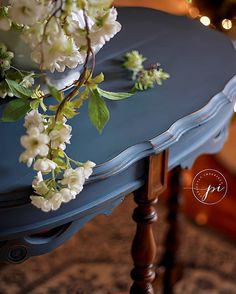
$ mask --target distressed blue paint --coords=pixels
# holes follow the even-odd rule
[[[68,149],[70,156],[84,160],[90,159],[99,163],[84,190],[75,200],[62,206],[60,210],[46,214],[29,205],[30,185],[33,175],[31,170],[18,163],[18,157],[22,150],[17,142],[24,131],[21,121],[15,124],[0,124],[0,135],[4,139],[0,149],[0,239],[8,243],[0,243],[0,259],[6,260],[10,250],[18,243],[27,249],[27,257],[47,252],[58,246],[80,229],[82,225],[98,214],[108,213],[121,202],[125,195],[137,189],[143,184],[146,170],[145,165],[145,157],[168,148],[170,149],[169,170],[178,165],[189,166],[198,155],[204,152],[216,152],[221,148],[226,137],[228,124],[233,112],[233,106],[236,99],[236,55],[231,43],[226,36],[202,26],[197,22],[181,17],[174,16],[148,9],[126,8],[120,10],[119,17],[123,25],[123,31],[106,46],[98,55],[98,71],[104,71],[108,81],[104,84],[105,89],[125,91],[131,85],[127,78],[127,73],[119,66],[123,54],[129,50],[138,49],[153,62],[158,60],[171,75],[171,79],[165,82],[163,86],[143,93],[138,93],[133,97],[123,101],[108,103],[111,113],[111,120],[101,137],[88,121],[85,106],[79,117],[73,120],[73,143]],[[63,230],[50,238],[34,238],[26,237],[39,231],[65,225]],[[4,101],[0,101],[0,113],[4,106]]]

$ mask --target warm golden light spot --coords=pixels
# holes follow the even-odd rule
[[[227,30],[230,30],[232,27],[232,21],[228,19],[224,19],[223,21],[222,19],[222,27]]]
[[[212,23],[211,22],[210,18],[206,16],[202,16],[200,19],[200,21],[204,26],[208,26]]]

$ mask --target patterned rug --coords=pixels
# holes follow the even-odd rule
[[[50,254],[33,258],[20,265],[1,265],[0,270],[0,294],[107,294],[128,293],[130,282],[129,273],[132,266],[130,255],[130,246],[135,227],[130,217],[134,207],[131,195],[109,216],[100,216],[89,223],[76,235],[68,242]],[[235,244],[226,241],[206,229],[197,227],[182,217],[180,237],[182,241],[179,256],[185,266],[183,279],[176,284],[174,293],[183,294],[236,294],[236,255]],[[156,236],[158,245],[158,257],[163,251],[162,243],[167,226],[165,222],[166,208],[160,203],[158,208],[159,220],[155,227]]]

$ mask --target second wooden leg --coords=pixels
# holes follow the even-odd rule
[[[170,195],[167,204],[168,212],[167,217],[167,221],[169,228],[166,236],[165,245],[165,251],[162,262],[161,262],[165,269],[164,278],[164,286],[163,284],[164,290],[164,294],[169,294],[173,293],[173,287],[176,282],[181,278],[182,274],[182,268],[181,264],[177,260],[177,253],[179,245],[179,221],[178,221],[180,205],[179,203],[180,199],[180,193],[181,185],[180,181],[181,175],[181,167],[176,167],[172,172],[169,189],[170,191]]]

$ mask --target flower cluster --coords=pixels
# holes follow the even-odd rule
[[[13,95],[8,87],[6,81],[5,83],[4,79],[6,73],[10,68],[12,59],[14,56],[13,52],[8,51],[7,47],[4,44],[0,43],[0,96],[1,98],[5,98],[8,94],[8,96],[13,96]]]
[[[32,184],[34,190],[36,195],[31,195],[32,204],[46,212],[52,210],[58,209],[63,202],[67,202],[73,199],[82,191],[85,180],[89,178],[93,171],[94,163],[89,161],[83,164],[70,159],[65,153],[66,145],[70,143],[72,127],[67,124],[65,119],[57,122],[52,118],[46,119],[36,110],[31,110],[25,117],[24,127],[26,128],[26,135],[21,137],[21,143],[25,150],[20,156],[19,161],[26,163],[29,168],[33,163],[33,169],[37,171],[37,175]],[[56,181],[56,175],[62,175],[63,179],[60,181]],[[75,163],[77,167],[76,169],[72,169],[71,162]],[[44,179],[43,176],[48,177],[46,176],[52,174],[52,178]]]
[[[136,51],[128,52],[125,56],[125,60],[123,64],[124,67],[129,70],[133,73],[132,78],[132,79],[136,81],[135,85],[135,89],[142,91],[145,90],[152,88],[156,85],[154,84],[162,85],[162,82],[170,77],[169,73],[164,72],[159,63],[150,66],[149,68],[145,69],[143,64],[146,59],[139,52],[135,50]]]
[[[109,109],[106,104],[106,98],[113,101],[130,98],[137,90],[146,90],[161,82],[170,76],[157,65],[145,70],[143,64],[146,59],[136,51],[127,53],[124,66],[133,72],[133,78],[136,82],[135,86],[129,93],[105,91],[99,87],[104,80],[103,72],[93,77],[95,62],[95,53],[121,29],[121,25],[117,21],[117,12],[114,8],[110,8],[112,0],[8,0],[9,5],[0,7],[0,30],[17,30],[31,49],[31,58],[39,65],[41,70],[46,70],[63,72],[67,68],[75,68],[79,64],[83,64],[79,78],[73,84],[71,89],[64,92],[64,89],[59,90],[47,80],[47,72],[36,74],[32,71],[27,71],[16,68],[13,61],[14,54],[7,49],[5,45],[0,45],[0,97],[4,98],[8,95],[16,98],[7,101],[1,117],[1,122],[14,122],[24,117],[24,126],[27,132],[21,138],[21,145],[25,148],[18,159],[38,173],[32,183],[34,194],[29,197],[33,205],[45,212],[56,210],[64,203],[71,201],[82,191],[86,180],[92,175],[95,163],[89,161],[82,163],[70,158],[65,151],[72,137],[72,127],[66,122],[77,115],[85,100],[88,100],[88,115],[91,122],[101,134],[110,117]],[[44,102],[48,96],[41,89],[42,84],[47,87],[48,94],[54,99],[51,106]]]
[[[26,88],[29,88],[33,86],[34,82],[34,74],[33,72],[21,71],[12,66],[12,60],[14,56],[14,53],[8,50],[8,49],[4,44],[0,43],[0,98],[4,98],[7,96],[12,97],[15,95],[7,82],[8,78],[9,79],[13,80],[18,83],[22,86]]]
[[[112,1],[92,0],[83,1],[71,0],[51,1],[53,0],[9,0],[9,6],[2,7],[0,13],[0,29],[6,31],[20,26],[22,39],[28,44],[32,51],[31,57],[33,61],[40,65],[41,70],[46,70],[63,72],[67,67],[71,69],[76,68],[79,64],[83,64],[85,60],[88,47],[88,37],[91,43],[89,50],[97,51],[100,48],[120,31],[121,27],[120,23],[116,21],[117,17],[117,13],[115,8],[109,8]],[[86,22],[83,14],[86,13]],[[89,29],[89,36],[86,34]]]

